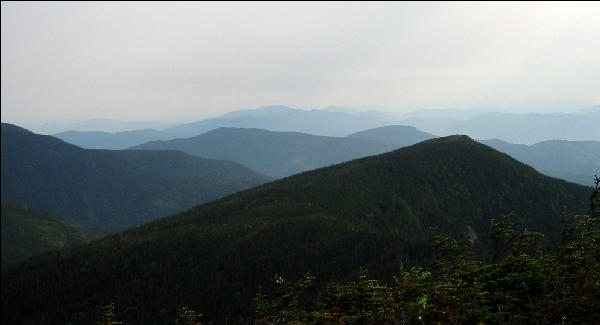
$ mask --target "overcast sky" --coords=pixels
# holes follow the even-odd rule
[[[218,115],[232,110],[278,104],[303,108],[335,105],[385,110],[408,111],[420,108],[466,108],[481,107],[515,111],[555,111],[561,107],[586,107],[600,104],[600,3],[305,3],[87,3],[53,3],[1,2],[1,95],[2,121],[23,124],[105,118],[128,120],[178,120]]]

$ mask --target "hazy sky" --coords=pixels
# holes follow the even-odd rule
[[[174,120],[215,115],[232,110],[278,104],[296,107],[323,107],[331,105],[406,111],[422,108],[461,108],[484,107],[518,111],[552,111],[564,103],[584,107],[600,104],[600,3],[321,3],[186,3],[53,3],[1,2],[1,95],[2,121],[20,124],[103,118],[130,120]]]

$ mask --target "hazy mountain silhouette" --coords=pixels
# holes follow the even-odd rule
[[[295,109],[284,106],[270,106],[252,110],[242,110],[229,113],[217,118],[212,118],[197,122],[179,125],[167,129],[164,131],[187,137],[198,135],[219,127],[252,128],[264,129],[274,131],[300,132],[317,135],[330,136],[344,136],[351,133],[387,124],[386,120],[370,115],[357,115],[338,112],[332,112],[320,110],[308,110]]]
[[[377,141],[385,143],[395,149],[406,146],[412,145],[419,142],[436,137],[434,135],[421,131],[414,127],[410,126],[396,125],[391,126],[386,126],[362,131],[348,135],[349,138],[356,138]]]
[[[140,130],[126,131],[114,133],[94,131],[70,131],[54,134],[53,136],[69,143],[88,149],[124,149],[144,142],[176,137],[165,132],[158,131],[151,129],[142,129]]]
[[[584,114],[523,114],[489,113],[469,119],[436,134],[465,134],[478,139],[490,139],[497,138],[511,143],[532,144],[543,141],[556,139],[561,140],[582,141],[587,140],[600,141],[600,133],[597,128],[600,123],[600,114],[592,112]]]
[[[68,142],[86,148],[122,149],[151,141],[193,137],[220,127],[239,128],[254,128],[284,132],[298,132],[316,135],[331,136],[343,136],[369,129],[392,125],[400,125],[413,126],[422,131],[442,136],[456,134],[465,134],[477,139],[489,139],[496,138],[513,143],[533,144],[541,141],[558,139],[567,140],[600,140],[600,133],[596,131],[596,125],[600,124],[600,108],[594,107],[569,114],[525,114],[491,113],[486,110],[419,110],[409,113],[401,114],[375,111],[361,112],[341,107],[331,107],[323,109],[305,110],[291,108],[279,105],[231,112],[218,117],[174,126],[161,131],[149,130],[134,130],[127,132],[108,133],[96,132],[67,132],[54,135]]]
[[[564,179],[584,185],[593,186],[593,177],[595,174],[600,175],[600,141],[576,141],[554,140],[541,142],[530,146],[519,144],[513,144],[497,139],[483,140],[481,142],[509,155],[516,159],[533,167],[542,173],[547,175]]]
[[[318,136],[294,132],[279,132],[256,129],[228,128],[219,128],[195,137],[161,141],[149,142],[130,149],[180,150],[192,155],[206,158],[231,160],[243,164],[251,169],[273,177],[284,177],[301,172],[371,155],[382,153],[391,150],[391,147],[380,142],[351,138]]]
[[[133,130],[148,129],[152,129],[161,130],[174,125],[176,123],[169,123],[157,121],[124,121],[108,119],[102,119],[92,119],[78,122],[48,123],[38,125],[34,125],[28,128],[36,133],[49,135],[69,131],[86,131],[109,132],[113,133]]]

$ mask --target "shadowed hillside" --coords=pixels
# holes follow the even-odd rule
[[[1,206],[1,250],[2,266],[7,265],[34,255],[37,255],[50,250],[57,249],[87,241],[87,236],[80,227],[62,217],[54,215],[42,210],[29,208],[21,205],[3,202]]]
[[[202,159],[190,156],[180,151],[120,151],[83,149],[49,136],[37,135],[19,127],[2,123],[2,200],[15,202],[38,208],[64,216],[71,220],[99,229],[100,233],[114,229],[122,229],[152,220],[265,182],[269,179],[234,162]]]

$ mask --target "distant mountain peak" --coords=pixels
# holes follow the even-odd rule
[[[347,137],[378,141],[385,143],[394,147],[400,147],[414,144],[435,137],[434,135],[421,131],[413,126],[397,125],[390,125],[357,132],[349,135]]]

